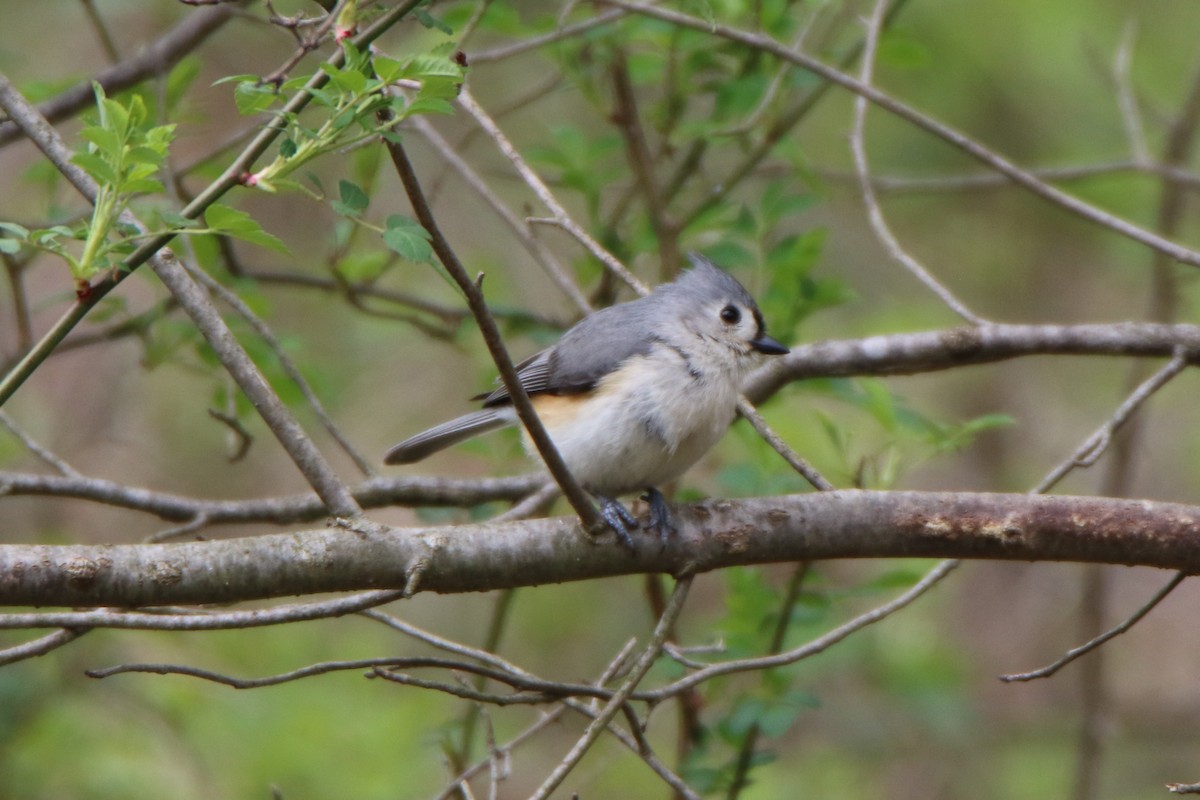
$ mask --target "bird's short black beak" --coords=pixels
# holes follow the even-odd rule
[[[750,342],[751,347],[758,352],[767,355],[782,355],[790,353],[790,349],[766,334],[763,334]]]

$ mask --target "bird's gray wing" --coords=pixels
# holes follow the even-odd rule
[[[517,365],[518,377],[527,394],[548,393],[572,394],[589,390],[602,378],[631,357],[648,352],[655,340],[644,320],[642,305],[639,300],[598,311],[585,318],[568,331],[557,344],[534,355]],[[509,402],[509,392],[501,386],[483,398],[485,408]]]

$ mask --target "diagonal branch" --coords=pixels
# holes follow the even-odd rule
[[[176,234],[172,231],[165,231],[146,241],[124,260],[121,267],[90,287],[86,299],[78,299],[25,355],[0,381],[0,407],[7,400],[93,308],[114,288],[171,241]],[[313,94],[329,81],[329,73],[319,69],[279,112],[274,123],[264,126],[218,178],[179,212],[184,218],[195,219],[206,209],[243,180],[243,176],[285,129],[279,121],[299,112],[313,99]],[[38,147],[57,138],[57,132],[32,108],[4,75],[0,73],[0,106]],[[363,49],[395,24],[418,4],[420,0],[406,0],[379,17],[372,25],[353,39],[355,45]],[[68,161],[55,167],[84,195],[88,197],[87,182],[82,184],[76,179],[87,174]],[[344,62],[344,52],[339,48],[325,62],[339,68]]]
[[[335,517],[355,517],[362,513],[357,503],[295,418],[271,388],[265,377],[233,335],[205,292],[187,273],[172,252],[160,246],[148,258],[151,268],[192,320],[225,369],[235,380],[296,466]],[[89,202],[94,202],[100,190],[96,182],[71,160],[72,153],[61,137],[4,78],[0,75],[0,103],[55,166]],[[127,210],[121,219],[145,234],[146,228]],[[36,363],[27,359],[13,371],[36,368]]]
[[[517,415],[549,471],[578,515],[585,530],[599,530],[604,524],[587,495],[570,473],[541,422],[521,383],[494,319],[479,287],[470,277],[443,235],[426,200],[412,165],[399,141],[388,137],[385,144],[418,220],[431,237],[431,245],[438,258],[465,296],[510,397]]]

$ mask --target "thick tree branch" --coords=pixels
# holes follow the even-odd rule
[[[0,605],[119,606],[123,607],[227,602],[321,592],[382,588],[410,588],[411,575],[420,574],[420,589],[444,593],[478,591],[649,572],[680,574],[742,564],[845,558],[917,557],[1067,561],[1150,566],[1192,572],[1200,569],[1200,506],[1105,498],[962,493],[832,491],[823,493],[732,501],[716,500],[674,509],[679,534],[664,545],[643,537],[632,554],[607,537],[595,541],[580,533],[570,517],[505,524],[367,531],[354,535],[342,530],[318,530],[220,541],[148,545],[0,545]],[[78,623],[103,626],[105,621],[82,616]],[[49,625],[74,624],[60,615]]]

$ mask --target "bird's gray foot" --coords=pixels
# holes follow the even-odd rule
[[[623,504],[612,498],[601,494],[593,493],[599,504],[599,513],[609,527],[616,533],[618,537],[630,550],[634,550],[634,542],[629,532],[631,528],[636,530],[639,526],[638,522]]]
[[[671,520],[670,510],[662,493],[655,488],[651,487],[641,497],[649,504],[649,517],[647,528],[652,531],[657,533],[664,544],[675,530]]]

